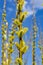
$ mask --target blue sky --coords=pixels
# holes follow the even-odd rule
[[[38,48],[38,38],[40,37],[38,36],[40,31],[40,27],[42,32],[43,32],[43,6],[42,5],[43,4],[43,0],[34,0],[34,9],[35,9],[36,21],[38,27],[38,33],[37,33],[38,34],[37,37],[38,37],[36,41],[37,43],[36,43],[36,46],[37,48],[36,48],[36,59],[38,59],[36,61],[37,62],[37,65],[38,65],[38,61],[39,61],[39,65],[41,65],[41,61],[39,60],[39,58],[42,59],[40,58],[42,56],[40,55],[40,49]],[[25,41],[28,42],[29,38],[32,38],[30,37],[31,31],[32,30],[32,15],[33,15],[33,11],[32,11],[32,3],[33,3],[33,0],[25,0],[25,3],[23,7],[23,11],[27,11],[28,12],[28,14],[25,20],[24,19],[23,26],[28,27],[29,28],[29,31],[27,33],[24,38],[25,38]],[[15,15],[16,15],[16,4],[15,3],[14,0],[6,0],[8,2],[6,3],[6,14],[7,14],[6,18],[10,26],[12,22],[12,18],[15,18],[16,16]],[[0,61],[1,61],[1,45],[2,44],[1,41],[2,41],[2,37],[1,37],[1,22],[2,22],[3,3],[4,4],[4,0],[0,0]],[[23,58],[25,57],[27,59],[27,65],[32,65],[32,49],[31,46],[30,47],[26,54],[24,54]],[[9,26],[9,27],[11,27]],[[1,63],[0,64],[1,65]],[[30,43],[31,44],[31,43]],[[39,56],[40,56],[40,57]]]

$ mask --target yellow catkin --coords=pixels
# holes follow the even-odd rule
[[[11,56],[14,51],[13,47],[14,43],[15,36],[14,36],[16,25],[15,27],[16,23],[15,25],[14,20],[13,18],[13,22],[10,34],[9,35],[8,41],[9,41],[8,53],[8,65],[10,65],[12,62],[12,57]]]
[[[7,33],[8,23],[6,19],[6,0],[4,0],[4,6],[2,16],[2,65],[6,65],[6,61],[7,55],[6,57],[7,45],[6,41],[7,39]]]
[[[23,29],[22,25],[23,21],[27,15],[27,12],[22,12],[23,4],[24,4],[24,0],[17,0],[17,9],[16,20],[15,18],[14,22],[18,27],[18,31],[15,32],[19,39],[19,44],[17,41],[15,44],[17,48],[19,51],[19,58],[16,59],[16,61],[19,65],[23,65],[23,61],[22,57],[25,52],[27,51],[28,47],[29,46],[26,46],[24,41],[22,37],[23,37],[23,36],[28,30],[28,28],[24,27]]]

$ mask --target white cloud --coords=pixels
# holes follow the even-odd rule
[[[43,8],[42,3],[43,5],[43,0],[34,0],[34,6],[36,7],[34,8],[42,9]],[[33,0],[31,0],[30,3],[32,3],[33,1]]]
[[[29,13],[28,16],[32,15],[33,14],[32,7],[33,6],[30,7],[31,4],[32,6],[33,0],[30,0],[30,4],[28,1],[25,1],[23,8],[23,11],[27,11]],[[43,0],[34,0],[34,7],[38,9],[43,9],[42,3],[43,5]],[[38,10],[33,11],[36,13],[37,11]]]
[[[28,16],[29,16],[33,14],[33,12],[28,4],[28,2],[26,0],[23,7],[23,11],[27,11],[28,13],[27,17]]]

